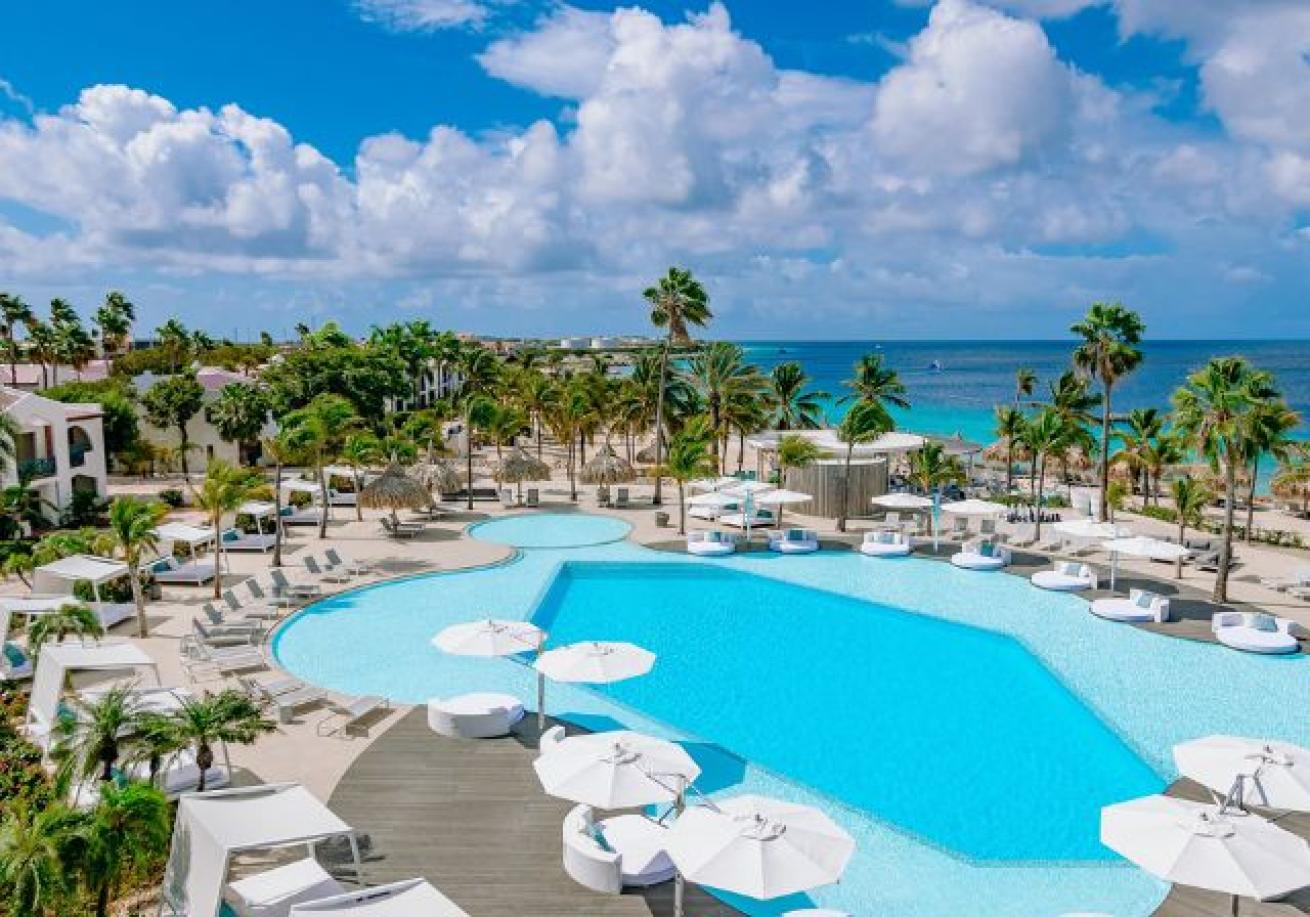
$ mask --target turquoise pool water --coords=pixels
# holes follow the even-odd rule
[[[631,528],[629,524],[617,518],[578,513],[526,513],[501,517],[476,524],[469,529],[469,533],[480,540],[526,549],[555,549],[588,547],[617,541],[625,538]]]
[[[1163,884],[1087,845],[1095,830],[1092,804],[1047,805],[1085,784],[1094,796],[1141,793],[1174,776],[1169,749],[1177,742],[1217,732],[1273,737],[1310,745],[1310,669],[1305,658],[1271,660],[1156,635],[1094,618],[1079,597],[1041,592],[1017,577],[969,573],[923,558],[889,564],[844,551],[788,558],[759,552],[714,561],[652,551],[622,540],[582,547],[525,549],[501,566],[402,579],[339,594],[307,608],[277,632],[272,650],[285,669],[334,691],[382,694],[405,704],[468,690],[505,690],[533,705],[536,680],[521,662],[445,656],[430,645],[431,636],[449,624],[489,615],[524,618],[554,615],[552,643],[578,636],[636,638],[662,654],[650,676],[602,691],[551,685],[550,711],[600,729],[622,725],[684,741],[706,771],[701,783],[711,793],[758,792],[823,807],[856,837],[858,849],[840,885],[814,892],[811,905],[900,917],[968,913],[984,917],[1094,911],[1130,917],[1150,915],[1167,890]],[[605,574],[640,580],[605,608]],[[779,914],[807,903],[804,899],[745,906],[753,914]],[[1000,762],[1018,770],[1009,795],[986,767]],[[1023,678],[992,679],[993,657]],[[883,768],[886,786],[869,781],[865,766]],[[506,529],[485,524],[473,533],[506,536]],[[1014,659],[1024,650],[1045,667]],[[836,704],[807,705],[821,693]],[[522,533],[531,538],[535,526],[524,517]],[[958,717],[960,704],[977,716]]]

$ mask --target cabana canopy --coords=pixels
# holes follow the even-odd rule
[[[247,501],[239,506],[236,511],[238,515],[248,515],[257,518],[264,518],[273,516],[276,512],[276,506],[274,503],[261,501]]]
[[[283,489],[293,492],[307,493],[316,495],[321,493],[321,486],[313,482],[301,479],[291,479],[283,481],[281,485]]]
[[[243,851],[307,844],[337,836],[354,834],[352,829],[300,784],[291,783],[240,788],[183,795],[179,801],[171,850],[162,893],[163,903],[176,917],[218,917],[231,857]]]
[[[452,902],[426,880],[416,878],[295,905],[291,908],[290,917],[313,917],[317,915],[348,915],[352,917],[468,917],[467,913]]]
[[[89,644],[73,641],[44,645],[38,657],[27,715],[27,724],[39,723],[43,729],[52,727],[58,714],[58,705],[67,673],[75,671],[134,671],[138,669],[149,669],[156,685],[160,684],[157,663],[139,647],[129,642],[112,642]]]
[[[66,605],[79,604],[78,600],[71,595],[27,598],[9,597],[0,599],[0,649],[7,639],[10,617],[13,613],[34,616],[51,613]]]
[[[155,528],[155,533],[158,539],[165,542],[180,542],[186,544],[193,549],[216,539],[216,534],[213,529],[194,526],[185,523],[175,522],[169,522]]]
[[[98,596],[98,587],[102,584],[129,574],[129,566],[117,560],[91,555],[77,554],[53,562],[35,569],[32,589],[35,594],[49,594],[56,595],[72,593],[74,585],[81,581],[89,581]]]

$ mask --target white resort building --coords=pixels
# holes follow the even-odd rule
[[[106,456],[101,405],[91,403],[63,403],[32,393],[0,385],[0,408],[17,428],[14,446],[14,459],[3,472],[3,485],[7,487],[25,480],[51,505],[61,510],[68,506],[75,491],[91,491],[102,497],[106,495]]]

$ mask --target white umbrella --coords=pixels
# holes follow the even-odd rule
[[[512,655],[528,651],[539,650],[545,635],[544,631],[525,621],[486,619],[449,626],[432,638],[432,644],[439,649],[450,654],[475,656],[496,657]]]
[[[1175,761],[1181,774],[1228,798],[1224,805],[1249,803],[1266,808],[1297,811],[1310,811],[1310,749],[1289,743],[1220,735],[1213,735],[1175,745],[1173,751]]]
[[[781,527],[782,512],[781,507],[785,505],[810,502],[814,497],[810,494],[784,489],[773,489],[763,493],[757,498],[757,502],[763,505],[779,506],[778,521],[778,527]]]
[[[717,491],[711,491],[694,495],[687,498],[686,504],[696,506],[705,506],[724,507],[734,505],[740,502],[739,498],[733,497]]]
[[[1091,519],[1076,519],[1057,522],[1052,527],[1055,532],[1075,539],[1098,540],[1118,538],[1128,534],[1128,530],[1115,524]]]
[[[552,796],[606,810],[634,808],[680,800],[685,786],[700,774],[700,769],[685,750],[675,743],[630,731],[612,731],[567,738],[536,759],[533,765],[544,790]]]
[[[736,480],[732,486],[724,487],[721,492],[739,498],[743,501],[742,510],[746,541],[749,546],[751,538],[751,522],[755,509],[754,505],[757,495],[776,489],[773,485],[765,482]]]
[[[740,479],[726,476],[713,479],[702,479],[690,482],[687,486],[690,490],[705,491],[714,491],[727,487],[741,483]]]
[[[742,795],[713,807],[699,806],[682,813],[669,831],[666,850],[678,869],[675,912],[681,913],[681,884],[684,879],[764,901],[838,882],[855,848],[854,840],[824,813],[811,807],[754,795]]]
[[[1002,504],[973,498],[942,505],[941,509],[946,512],[962,515],[973,516],[994,516],[1007,512],[1008,508]]]
[[[1101,814],[1101,843],[1162,880],[1260,900],[1279,898],[1310,884],[1310,847],[1306,841],[1258,816],[1221,814],[1217,806],[1157,794],[1103,807]],[[1233,914],[1238,907],[1234,896]]]
[[[539,727],[544,726],[544,678],[567,683],[611,683],[646,674],[652,667],[656,658],[655,654],[632,643],[589,641],[557,648],[541,653],[533,664],[539,673],[538,684],[539,705],[538,714]]]
[[[875,505],[888,509],[913,511],[932,508],[933,500],[929,498],[908,493],[899,492],[885,494],[873,497],[870,501]]]
[[[1158,560],[1176,560],[1189,554],[1189,549],[1175,543],[1143,536],[1119,537],[1103,542],[1102,547],[1111,553],[1112,566],[1111,571],[1110,591],[1114,592],[1117,573],[1118,558],[1121,554]]]

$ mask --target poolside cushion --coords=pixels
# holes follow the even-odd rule
[[[806,534],[803,530],[791,529],[786,534],[786,540],[793,542],[800,542],[806,540]]]
[[[598,824],[594,822],[590,822],[584,829],[586,835],[604,851],[608,853],[615,852],[606,838],[602,827]]]
[[[1255,630],[1267,633],[1273,633],[1279,630],[1277,619],[1271,615],[1260,613],[1252,616],[1252,626]]]
[[[978,547],[977,552],[979,556],[990,558],[993,554],[994,549],[992,544],[989,542],[983,542]]]
[[[1146,591],[1140,591],[1135,598],[1135,604],[1139,607],[1146,610],[1150,610],[1157,598],[1156,594]]]
[[[5,643],[3,651],[6,660],[9,665],[14,668],[19,668],[23,666],[27,663],[27,658],[22,649],[13,643]]]
[[[884,531],[877,533],[876,542],[880,544],[891,544],[895,543],[895,539],[893,533]]]
[[[1065,576],[1074,577],[1078,577],[1081,570],[1081,564],[1074,562],[1062,562],[1059,566],[1059,572]]]

